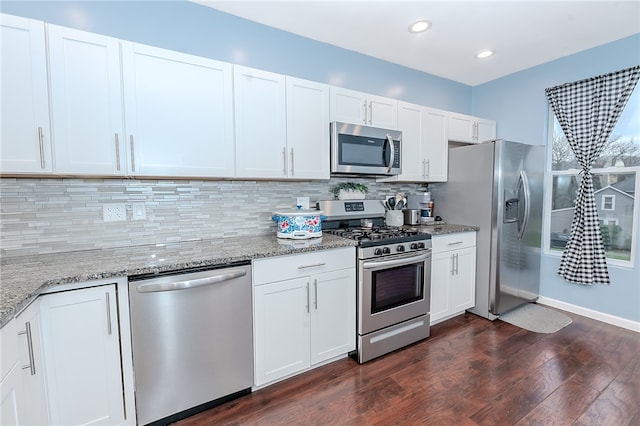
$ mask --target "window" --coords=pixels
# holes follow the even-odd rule
[[[594,188],[602,235],[606,253],[609,263],[632,267],[638,231],[638,203],[635,189],[640,185],[640,108],[640,88],[636,87],[599,158],[595,162],[592,169]],[[580,167],[555,117],[551,114],[551,119],[549,161],[548,173],[551,190],[547,192],[545,225],[546,229],[546,245],[548,252],[560,255],[567,242],[575,209],[575,197],[581,178]]]
[[[615,210],[615,195],[602,195],[601,210]]]

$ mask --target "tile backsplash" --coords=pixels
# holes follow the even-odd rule
[[[380,199],[398,192],[408,194],[426,190],[426,185],[378,183],[373,179],[333,178],[329,181],[299,182],[248,181],[99,179],[58,179],[2,178],[0,182],[0,253],[3,257],[101,248],[105,248],[261,234],[275,234],[275,223],[270,219],[274,211],[295,208],[296,196],[308,196],[311,201],[333,199],[329,189],[336,183],[348,180],[365,183],[369,188],[368,198]],[[127,221],[105,222],[103,218],[103,205],[116,203],[125,204]],[[145,203],[146,219],[133,221],[133,203]]]

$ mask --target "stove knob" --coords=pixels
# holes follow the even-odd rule
[[[418,249],[418,244],[416,243],[411,243],[410,248],[410,249],[414,250]]]
[[[390,249],[389,247],[385,247],[382,249],[382,253],[385,254],[390,254]]]
[[[419,242],[421,243],[418,243],[418,247],[419,249],[423,249],[425,248],[425,244],[423,242]]]
[[[398,245],[396,249],[397,252],[404,252],[405,250],[405,246],[403,245]]]
[[[382,255],[382,249],[378,248],[377,247],[374,251],[374,255],[378,255],[376,256]]]

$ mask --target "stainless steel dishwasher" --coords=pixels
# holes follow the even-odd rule
[[[167,424],[249,392],[253,382],[253,358],[251,265],[241,265],[220,269],[152,277],[131,277],[129,284],[130,309],[134,367],[137,425]]]

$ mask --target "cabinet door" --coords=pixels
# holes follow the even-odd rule
[[[117,39],[91,33],[53,25],[48,25],[49,40],[52,108],[55,151],[55,173],[67,173],[89,175],[123,175],[126,171],[123,132],[119,43]]]
[[[235,131],[236,135],[236,173],[237,177],[260,178],[283,178],[288,176],[288,170],[287,163],[289,158],[286,145],[285,76],[239,66],[234,66]]]
[[[120,360],[119,337],[115,285],[108,285],[41,296],[42,331],[45,365],[51,420],[53,424],[98,424],[113,425],[124,422],[124,413],[122,375]]]
[[[20,424],[27,425],[37,425],[50,424],[47,396],[43,350],[41,338],[40,299],[37,299],[24,311],[16,319],[19,341],[19,352],[22,380],[21,391],[18,395],[18,405],[20,417]]]
[[[47,78],[44,22],[1,14],[0,19],[0,62],[2,63],[0,105],[0,173],[40,173],[52,171]]]
[[[466,142],[470,143],[474,141],[473,138],[474,122],[473,117],[461,114],[450,113],[448,119],[448,139],[453,141]]]
[[[329,86],[322,84],[290,77],[286,77],[286,104],[287,144],[289,152],[288,165],[288,174],[289,178],[329,179],[330,173],[329,140]]]
[[[356,301],[355,268],[351,268],[310,276],[311,293],[311,361],[312,365],[349,352],[355,350],[356,330]]]
[[[367,124],[366,117],[366,113],[368,108],[365,96],[363,93],[337,87],[330,87],[330,120],[334,121],[358,124]]]
[[[475,298],[476,246],[457,250],[454,252],[455,256],[454,261],[454,271],[450,285],[450,310],[456,313],[475,306]]]
[[[424,114],[422,145],[423,154],[425,161],[425,169],[426,181],[431,182],[446,182],[448,175],[448,130],[447,121],[448,117],[446,112],[430,108],[424,108]]]
[[[20,395],[25,396],[21,386],[21,374],[19,365],[14,365],[12,369],[8,371],[7,375],[0,381],[0,424],[5,425],[23,425],[19,410],[19,403]]]
[[[476,119],[476,140],[479,142],[487,141],[488,140],[492,140],[496,138],[496,125],[495,121],[480,119]]]
[[[425,123],[424,118],[424,109],[419,105],[410,104],[405,102],[400,102],[398,108],[398,128],[402,130],[402,145],[401,149],[402,165],[402,174],[393,180],[404,181],[413,181],[420,182],[425,180],[425,168],[426,160],[423,154],[423,127]]]
[[[234,175],[232,64],[139,44],[122,42],[123,68],[127,138],[127,152],[130,156],[129,163],[129,172],[135,175],[193,177],[230,177]]]
[[[310,305],[309,282],[308,277],[254,286],[254,325],[255,381],[257,386],[288,376],[310,366]]]
[[[389,129],[398,129],[397,116],[398,104],[397,100],[373,95],[368,95],[367,107],[368,107],[367,115],[368,125],[378,127]]]
[[[432,258],[431,292],[430,309],[430,323],[434,324],[448,317],[449,311],[449,289],[453,268],[453,258],[451,252],[436,253],[434,252]]]

